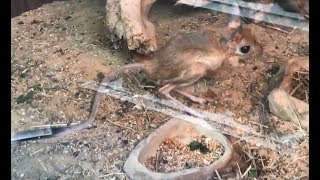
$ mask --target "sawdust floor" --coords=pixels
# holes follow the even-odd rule
[[[33,126],[46,124],[71,123],[79,123],[88,117],[92,101],[94,97],[94,92],[80,87],[82,83],[90,81],[98,82],[98,73],[106,73],[117,66],[130,61],[129,53],[117,43],[112,43],[104,25],[105,0],[71,0],[42,6],[41,8],[28,12],[12,19],[11,86],[12,131],[27,129]],[[12,143],[12,179],[115,179],[127,179],[121,168],[127,157],[138,142],[170,118],[166,116],[152,111],[134,109],[133,104],[121,102],[109,97],[105,97],[99,111],[96,123],[96,127],[80,132],[75,135],[16,143]],[[253,113],[259,103],[259,98],[263,96],[267,80],[273,75],[276,63],[284,63],[291,58],[304,56],[308,56],[308,34],[297,30],[293,31],[288,34],[254,25],[250,25],[258,39],[264,47],[266,52],[272,57],[266,62],[255,60],[245,62],[242,67],[234,68],[226,65],[200,81],[192,88],[197,95],[208,99],[209,103],[204,107],[185,101],[194,108],[201,108],[211,112],[222,112],[229,110],[233,112],[238,122],[249,124],[254,121],[259,124],[258,120],[247,115]],[[236,142],[241,146],[240,153],[247,166],[251,166],[250,177],[286,178],[290,179],[300,177],[307,180],[309,164],[308,160],[309,150],[308,140],[304,140],[291,156],[276,153],[266,149],[257,148],[244,142]],[[210,13],[206,11],[187,7],[173,7],[160,0],[152,9],[150,18],[157,28],[159,45],[162,46],[171,37],[181,30],[198,29],[203,26],[222,27],[226,19],[222,13]],[[292,124],[271,116],[270,120],[275,129],[282,132],[291,132],[296,130]]]

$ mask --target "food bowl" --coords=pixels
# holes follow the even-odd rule
[[[132,152],[126,161],[124,165],[124,170],[131,179],[138,180],[163,179],[190,179],[194,180],[199,179],[200,180],[210,179],[214,174],[216,170],[218,171],[223,169],[229,162],[232,158],[233,150],[232,146],[225,136],[217,131],[210,129],[175,118],[173,118],[159,128],[153,132],[145,139],[140,142]],[[202,135],[217,141],[223,146],[224,152],[219,158],[209,165],[201,167],[194,167],[189,169],[185,169],[169,173],[161,173],[153,171],[147,168],[144,164],[151,155],[153,155],[164,141],[171,138],[178,138],[181,142],[185,142],[186,144],[191,141],[191,137],[195,135]]]

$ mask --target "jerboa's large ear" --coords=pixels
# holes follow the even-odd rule
[[[242,35],[242,25],[240,15],[241,15],[239,5],[237,3],[233,3],[233,6],[231,14],[229,15],[228,26],[229,32],[231,32],[230,36],[230,40],[233,41],[237,41],[241,39]]]

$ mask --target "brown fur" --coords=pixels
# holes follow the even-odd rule
[[[159,84],[166,87],[161,88],[160,93],[173,100],[169,93],[172,90],[178,89],[185,86],[188,86],[195,82],[205,75],[206,75],[207,71],[213,71],[222,65],[224,61],[229,59],[230,57],[239,56],[239,58],[247,58],[261,55],[262,51],[262,47],[257,43],[254,37],[251,33],[250,29],[238,27],[242,30],[237,32],[237,29],[229,29],[223,32],[230,32],[228,33],[220,33],[207,29],[199,31],[187,32],[180,33],[173,38],[162,48],[155,52],[152,58],[140,56],[142,58],[149,59],[140,61],[141,67],[146,73],[149,78]],[[239,48],[245,45],[250,45],[252,49],[247,55],[239,55]],[[239,33],[235,36],[238,39],[230,39],[233,32]],[[195,101],[203,104],[202,100],[195,98],[190,98]],[[116,74],[120,74],[123,70],[115,69]],[[127,64],[125,69],[130,69]],[[221,38],[226,39],[224,43]],[[139,57],[136,57],[136,62]]]

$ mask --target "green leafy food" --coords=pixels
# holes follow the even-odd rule
[[[202,153],[204,154],[209,152],[209,149],[201,143],[197,141],[192,141],[189,145],[190,150],[193,151],[199,149],[201,153]]]
[[[35,92],[33,90],[29,91],[26,95],[20,95],[16,100],[16,101],[18,104],[23,103],[29,101],[33,98]]]
[[[100,80],[98,81],[102,81],[102,79],[106,76],[101,72],[100,71],[97,75],[97,78]]]

